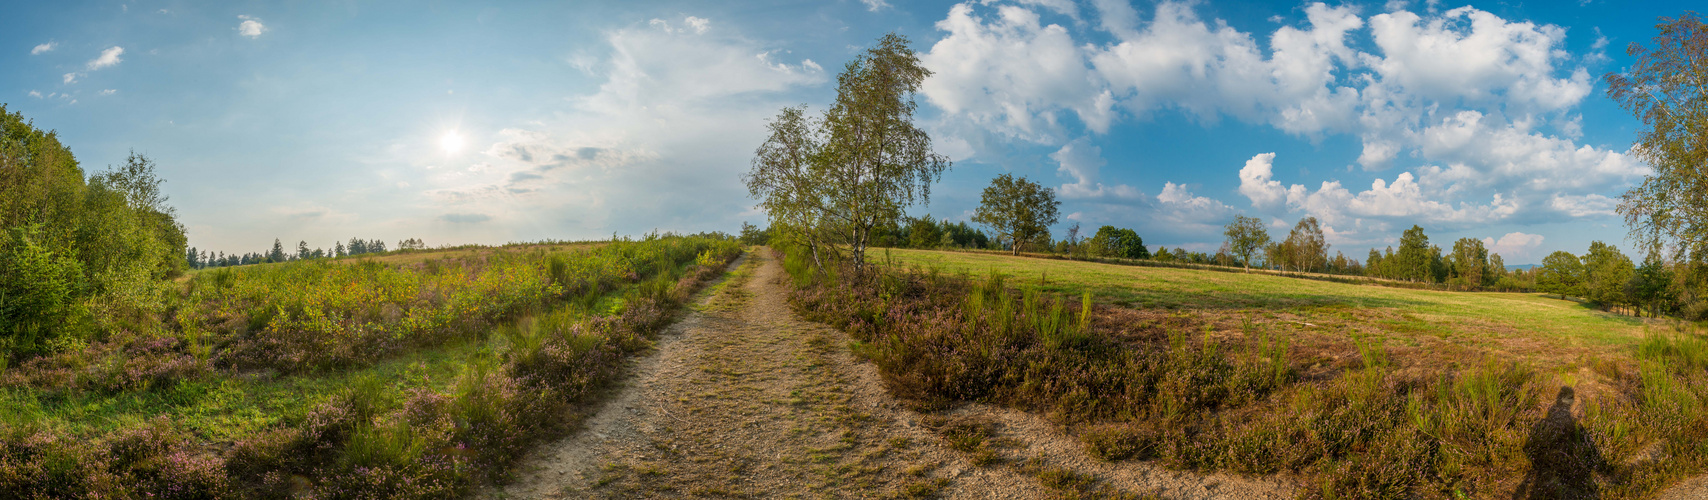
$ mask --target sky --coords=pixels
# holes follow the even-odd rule
[[[766,223],[740,181],[772,118],[782,107],[805,104],[816,114],[834,99],[836,73],[888,31],[905,35],[932,74],[917,96],[916,122],[954,164],[914,214],[966,222],[991,178],[1008,172],[1053,188],[1061,202],[1057,238],[1076,223],[1088,233],[1103,225],[1134,228],[1149,246],[1215,251],[1223,226],[1237,214],[1262,218],[1278,239],[1306,215],[1319,218],[1333,250],[1361,259],[1371,249],[1395,245],[1402,230],[1418,224],[1444,249],[1460,238],[1481,239],[1510,264],[1534,263],[1556,249],[1582,254],[1594,239],[1629,247],[1616,201],[1651,170],[1628,152],[1641,124],[1605,96],[1604,75],[1629,66],[1628,44],[1650,42],[1659,17],[1683,14],[1683,2],[1317,2],[1072,0],[739,2],[395,2],[373,1],[216,2],[105,0],[7,3],[0,24],[0,103],[58,134],[89,173],[120,164],[131,150],[152,158],[194,247],[231,253],[267,249],[275,238],[324,248],[346,239],[423,239],[429,245],[596,239],[655,231],[737,231],[742,222]]]

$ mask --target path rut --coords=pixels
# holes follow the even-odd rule
[[[573,436],[541,447],[522,459],[514,483],[478,493],[483,498],[698,498],[710,497],[811,498],[943,497],[954,498],[1038,498],[1058,496],[1068,492],[1050,488],[1038,479],[1040,470],[1071,471],[1109,493],[1139,493],[1171,498],[1291,499],[1294,491],[1280,482],[1219,475],[1206,477],[1171,471],[1147,463],[1105,463],[1084,455],[1075,441],[1035,415],[981,405],[966,405],[946,413],[952,417],[993,423],[1000,458],[995,465],[975,466],[969,455],[950,449],[942,438],[925,427],[921,415],[906,408],[885,393],[875,367],[851,356],[844,333],[798,318],[788,307],[782,267],[762,250],[744,257],[735,273],[696,302],[692,311],[660,337],[656,352],[638,360],[628,384]]]

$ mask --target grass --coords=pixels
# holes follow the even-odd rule
[[[876,364],[890,392],[926,410],[948,408],[961,401],[993,403],[1042,414],[1077,435],[1092,455],[1111,460],[1153,460],[1177,469],[1284,475],[1302,484],[1305,498],[1645,498],[1708,467],[1708,339],[1692,328],[1638,322],[1538,296],[1410,290],[1255,275],[922,251],[891,251],[896,266],[861,281],[788,264],[798,288],[791,298],[799,313],[851,332],[857,352]],[[978,433],[945,424],[939,432],[965,452],[977,452]],[[1082,485],[1077,477],[1053,473],[1039,479],[1072,490]]]
[[[1642,338],[1645,322],[1636,318],[1599,311],[1582,304],[1538,294],[1432,291],[1309,280],[1259,273],[1250,274],[1014,257],[985,253],[892,249],[890,254],[895,266],[929,268],[952,274],[984,275],[994,271],[1008,276],[1013,286],[1065,295],[1092,294],[1098,302],[1143,310],[1240,311],[1290,312],[1307,317],[1324,317],[1372,311],[1392,311],[1393,315],[1376,320],[1372,329],[1387,333],[1485,337],[1492,334],[1521,341],[1538,341],[1557,347],[1622,350],[1636,346]]]
[[[653,237],[583,245],[547,245],[402,252],[408,259],[384,257],[297,262],[205,271],[179,284],[163,317],[111,318],[113,332],[85,347],[11,364],[0,376],[0,496],[205,498],[314,496],[325,497],[400,496],[422,498],[459,497],[470,485],[500,477],[523,448],[572,426],[560,416],[592,399],[621,372],[623,357],[650,348],[649,338],[671,321],[678,307],[740,252],[732,241],[691,237]]]

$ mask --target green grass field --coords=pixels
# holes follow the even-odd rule
[[[1539,294],[1435,291],[1330,282],[1257,273],[1223,272],[1017,257],[996,254],[923,250],[889,249],[878,253],[896,266],[935,268],[947,273],[988,274],[993,271],[1012,276],[1012,284],[1070,296],[1089,290],[1099,302],[1138,309],[1191,310],[1211,315],[1283,313],[1310,324],[1334,323],[1366,334],[1383,333],[1398,337],[1419,334],[1476,344],[1490,350],[1519,354],[1575,352],[1628,355],[1644,336],[1645,321],[1632,317],[1600,311],[1577,302]]]

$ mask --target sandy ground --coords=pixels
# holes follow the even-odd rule
[[[979,421],[994,427],[995,462],[975,466],[970,455],[949,448],[946,441],[923,425],[924,417],[889,398],[874,367],[851,356],[843,333],[799,319],[788,307],[782,269],[770,256],[753,251],[725,283],[699,299],[693,310],[660,337],[657,351],[639,360],[627,385],[572,437],[542,446],[523,459],[514,483],[478,493],[481,498],[664,498],[685,497],[834,498],[1044,498],[1094,490],[1104,494],[1138,494],[1174,498],[1270,499],[1292,497],[1294,492],[1281,483],[1228,476],[1194,476],[1143,463],[1110,464],[1086,456],[1075,440],[1034,415],[971,404],[945,412],[948,418]],[[1082,478],[1071,486],[1041,479],[1047,470],[1060,477]]]

